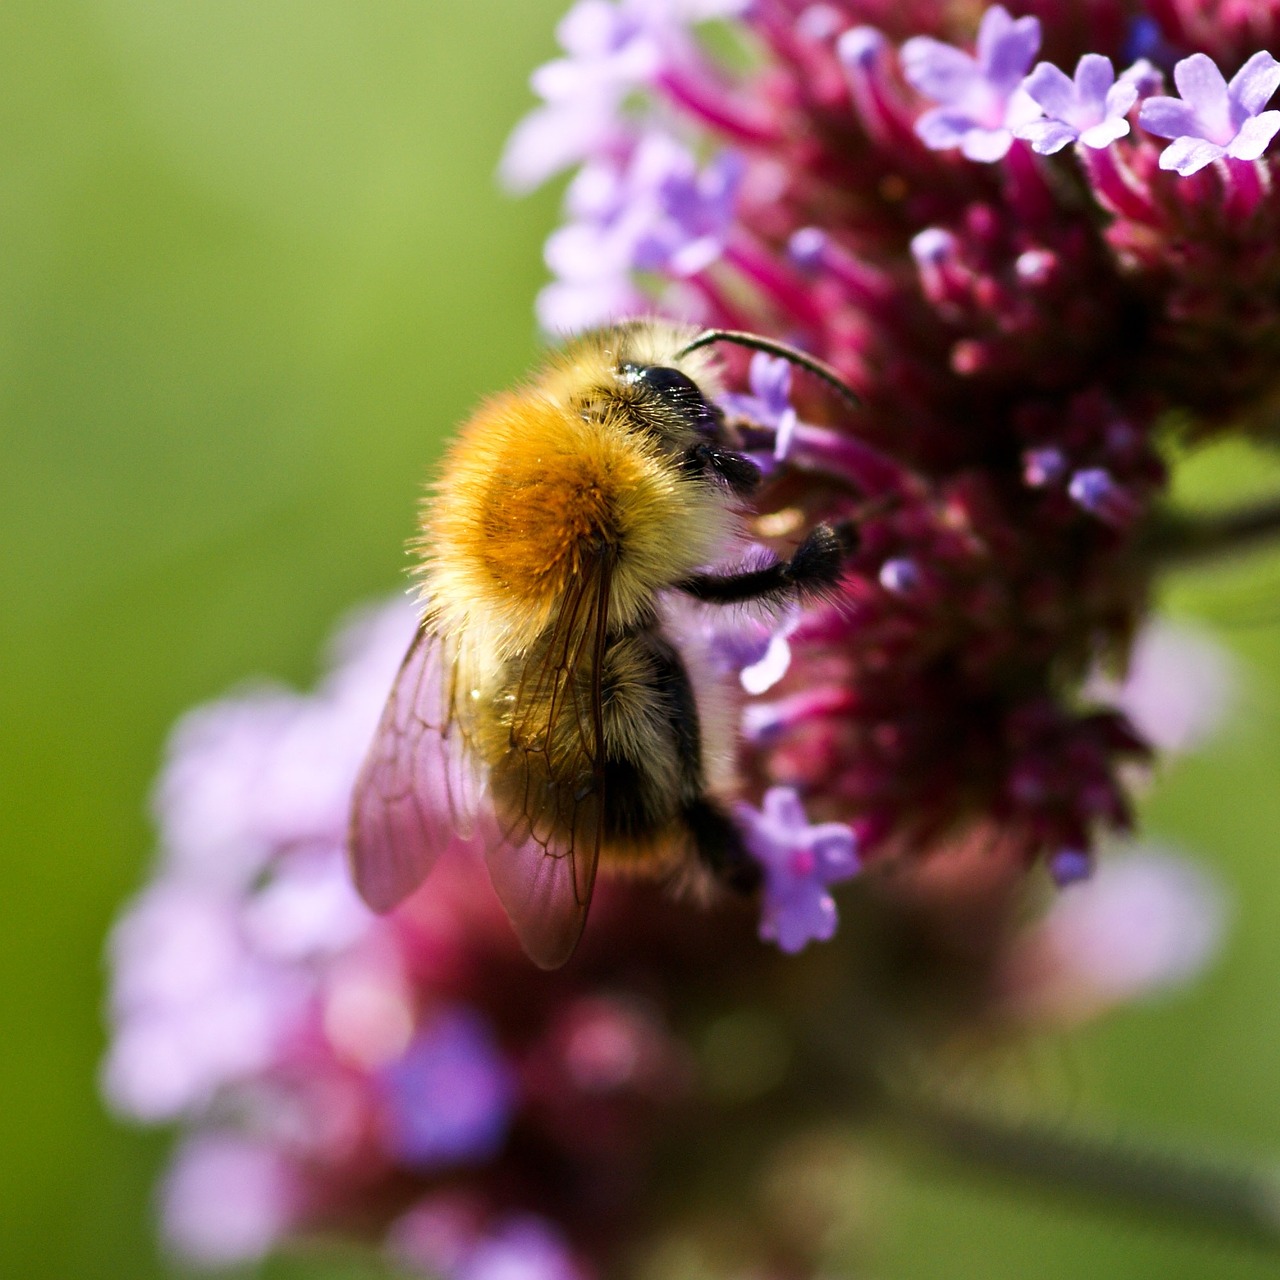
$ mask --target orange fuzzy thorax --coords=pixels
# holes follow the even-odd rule
[[[617,378],[595,351],[580,354],[578,368],[556,368],[536,387],[491,399],[464,425],[448,452],[424,521],[425,589],[442,629],[463,633],[503,657],[523,651],[547,630],[567,589],[606,548],[613,555],[609,626],[627,626],[652,606],[654,594],[720,554],[734,522],[726,496],[712,485],[692,482],[610,397]],[[586,401],[594,406],[591,416],[583,416]]]

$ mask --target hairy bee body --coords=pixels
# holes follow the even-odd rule
[[[503,656],[528,650],[549,628],[567,593],[605,551],[613,559],[609,606],[611,627],[622,630],[652,612],[655,593],[720,555],[738,521],[723,491],[672,464],[672,456],[696,442],[696,431],[634,386],[618,382],[617,365],[661,358],[654,334],[662,332],[668,361],[686,333],[668,326],[638,325],[595,333],[560,355],[530,387],[489,400],[457,434],[426,503],[419,549],[424,556],[423,587],[442,626],[468,630]],[[711,375],[701,359],[695,366],[706,387]]]
[[[664,874],[696,864],[740,892],[753,890],[760,876],[708,775],[708,764],[731,754],[731,741],[707,742],[719,719],[705,716],[684,656],[660,623],[662,595],[673,590],[713,603],[783,599],[834,582],[843,551],[830,528],[815,528],[790,561],[729,574],[705,571],[729,552],[741,531],[744,499],[760,478],[756,467],[730,447],[716,399],[721,385],[690,329],[644,320],[589,334],[549,361],[528,385],[490,400],[461,428],[428,495],[417,542],[425,619],[397,681],[356,789],[350,846],[357,885],[373,907],[386,910],[417,885],[455,833],[480,842],[494,885],[529,955],[548,968],[565,962],[582,930],[598,864],[636,874]]]
[[[422,579],[434,626],[465,639],[483,713],[477,717],[476,743],[499,815],[532,813],[531,829],[549,848],[570,838],[584,799],[603,780],[599,861],[616,869],[653,871],[685,863],[693,845],[683,814],[706,802],[702,719],[683,658],[661,632],[654,608],[656,594],[723,555],[738,530],[740,515],[732,492],[673,462],[699,441],[695,427],[634,384],[618,381],[618,366],[671,367],[672,354],[691,333],[647,323],[596,333],[558,356],[531,387],[490,400],[464,427],[452,444],[424,511]],[[572,625],[557,627],[568,597],[603,566],[609,576],[601,652]],[[567,689],[536,677],[556,665],[555,646],[583,645],[566,672]],[[719,389],[705,358],[691,362],[701,391]],[[600,686],[599,725],[585,722],[594,682]],[[602,757],[602,780],[592,775]]]

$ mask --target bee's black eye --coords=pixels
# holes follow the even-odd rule
[[[625,380],[641,386],[668,405],[680,412],[697,430],[712,433],[718,429],[722,418],[719,410],[708,403],[696,383],[681,371],[672,367],[627,364],[623,366],[621,372]]]
[[[649,390],[663,398],[682,403],[693,404],[702,400],[701,394],[695,383],[678,369],[662,366],[631,366],[625,371],[631,375],[631,380],[642,384]]]

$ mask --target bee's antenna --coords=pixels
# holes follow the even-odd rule
[[[854,407],[862,407],[860,398],[832,367],[790,345],[745,331],[713,329],[701,333],[675,354],[678,359],[698,349],[720,342],[724,342],[778,356],[808,371],[835,389]]]

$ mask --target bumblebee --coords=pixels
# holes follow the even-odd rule
[[[571,956],[584,927],[597,869],[664,878],[694,864],[734,892],[752,894],[761,876],[708,773],[709,761],[729,756],[732,739],[704,713],[685,658],[662,625],[661,602],[673,591],[712,605],[755,603],[773,609],[832,589],[849,548],[847,532],[818,524],[787,558],[733,571],[714,571],[743,535],[748,500],[760,481],[759,468],[735,448],[718,400],[723,388],[710,348],[727,341],[784,355],[853,397],[834,372],[801,352],[747,333],[695,330],[648,319],[623,323],[585,335],[549,359],[522,388],[491,398],[460,428],[424,505],[418,541],[424,617],[400,669],[355,789],[349,841],[355,884],[373,910],[388,911],[423,882],[439,853],[458,837],[483,848],[492,882],[528,955],[543,968],[557,968]]]

